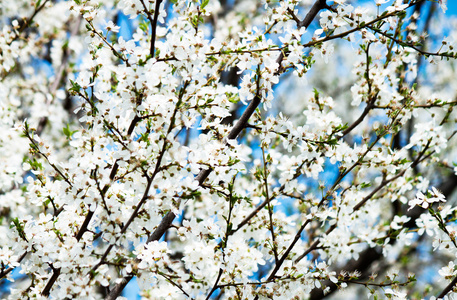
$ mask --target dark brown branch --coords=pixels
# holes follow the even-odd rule
[[[161,3],[164,0],[157,0],[155,4],[154,14],[152,18],[150,12],[145,3],[144,0],[140,0],[143,6],[144,10],[151,25],[151,34],[150,49],[150,53],[151,57],[153,57],[155,52],[155,45],[156,35],[157,23],[159,14],[159,10]]]
[[[2,279],[15,269],[17,267],[10,267],[4,271],[3,270],[0,274],[0,279]],[[25,252],[18,258],[17,263],[21,263],[21,262],[25,257],[28,253],[27,251]]]
[[[214,292],[215,291],[217,290],[219,286],[218,287],[218,283],[223,273],[223,269],[221,268],[220,267],[218,274],[218,275],[214,284],[211,290],[205,299],[205,300],[209,300],[211,296]]]
[[[328,7],[327,6],[326,0],[317,0],[313,5],[310,10],[302,21],[298,25],[298,27],[303,27],[308,28],[311,23],[317,15],[319,12],[321,10]]]
[[[154,56],[155,52],[155,44],[156,36],[157,20],[158,20],[160,4],[161,4],[162,0],[157,0],[156,2],[156,6],[154,12],[154,17],[152,25],[151,23],[152,29],[151,27],[152,32],[151,34],[151,38],[150,55],[153,56]]]
[[[454,287],[457,283],[457,277],[455,277],[451,283],[447,286],[446,287],[440,294],[437,298],[444,298],[444,296],[446,296],[449,292],[453,290]]]
[[[44,8],[49,1],[50,0],[45,0],[39,7],[35,8],[35,9],[32,15],[28,18],[24,20],[23,18],[22,23],[19,29],[18,30],[19,33],[21,33],[32,24],[33,20],[38,13]],[[17,39],[19,36],[20,35],[15,35],[17,36],[13,39]]]
[[[51,268],[53,269],[53,274],[46,285],[42,292],[42,295],[46,297],[49,296],[51,290],[54,283],[55,283],[61,272],[61,269],[59,268],[53,268],[51,264]]]

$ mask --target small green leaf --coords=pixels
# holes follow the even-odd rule
[[[67,123],[67,127],[64,127],[63,130],[64,135],[68,137],[66,138],[70,138],[71,134],[69,133],[71,132],[69,128],[69,126]]]
[[[313,91],[315,99],[318,99],[319,97],[319,93],[317,89],[315,88],[314,87]]]
[[[145,22],[141,22],[138,26],[143,32],[147,33],[149,31],[149,27],[147,23]]]
[[[79,130],[70,131],[72,130],[69,128],[69,124],[67,124],[66,127],[63,128],[63,131],[64,135],[68,138],[66,139],[71,139],[72,135]]]
[[[207,5],[209,2],[209,0],[202,0],[202,2],[200,6],[201,10],[202,9],[207,6]]]
[[[81,86],[76,82],[70,79],[71,87],[69,90],[70,91],[72,91],[76,93],[79,93],[81,89]]]
[[[365,182],[361,183],[360,187],[363,189],[364,188],[370,187],[372,184],[369,182]]]

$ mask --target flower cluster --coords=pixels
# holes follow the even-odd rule
[[[457,208],[451,199],[456,185],[457,160],[455,102],[455,24],[434,7],[446,10],[446,1],[424,5],[425,1],[319,1],[125,0],[19,1],[0,3],[0,236],[0,282],[2,297],[13,299],[118,299],[134,277],[139,288],[135,293],[146,299],[319,299],[343,289],[353,296],[368,291],[370,296],[393,299],[451,297],[447,283],[455,290],[457,246]]]

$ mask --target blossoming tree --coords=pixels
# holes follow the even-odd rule
[[[7,0],[0,2],[0,233],[0,295],[14,299],[121,299],[128,282],[137,282],[142,299],[319,299],[330,296],[355,299],[356,295],[396,299],[449,298],[457,288],[456,206],[451,197],[457,183],[456,102],[456,64],[452,41],[457,38],[457,21],[445,16],[446,1],[408,0],[349,1],[300,0],[169,0]]]

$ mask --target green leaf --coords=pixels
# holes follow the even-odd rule
[[[44,169],[41,163],[39,162],[34,158],[32,159],[30,159],[26,162],[31,166],[32,170],[42,170]]]
[[[209,2],[209,0],[202,0],[202,2],[200,6],[201,10],[202,9],[207,6],[207,5]]]
[[[81,86],[76,82],[70,79],[71,87],[69,90],[70,92],[72,91],[76,93],[79,93],[81,89]]]
[[[317,89],[315,88],[314,87],[313,91],[315,99],[318,99],[319,97],[319,93]]]
[[[66,127],[63,128],[63,131],[64,135],[68,138],[66,139],[71,139],[72,135],[79,130],[70,131],[72,130],[69,128],[69,124],[67,124]]]
[[[143,32],[147,33],[149,31],[149,27],[147,23],[145,22],[141,22],[138,26]]]
[[[10,225],[10,228],[16,228],[16,231],[17,229],[19,235],[22,239],[26,240],[26,236],[24,230],[24,224],[20,222],[18,218],[17,217],[12,220],[12,223],[14,224]]]
[[[363,189],[364,188],[370,187],[372,184],[369,182],[365,182],[361,183],[360,187]]]
[[[67,126],[63,128],[63,132],[66,137],[67,135],[67,138],[70,138],[71,136],[71,132],[69,128],[69,127],[68,123]]]

